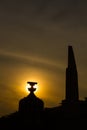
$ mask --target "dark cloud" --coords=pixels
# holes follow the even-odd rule
[[[84,0],[83,1],[81,0],[80,1],[76,0],[55,0],[48,1],[44,0],[40,0],[34,1],[36,0],[26,1],[21,1],[17,0],[19,1],[5,1],[0,4],[1,8],[0,13],[1,21],[0,19],[1,27],[4,31],[5,28],[9,29],[12,28],[13,32],[15,27],[16,31],[16,32],[20,29],[21,32],[23,29],[23,28],[27,30],[28,31],[33,31],[37,30],[37,32],[42,31],[43,33],[44,29],[46,33],[46,28],[50,28],[54,27],[54,24],[57,27],[66,28],[71,29],[69,28],[74,28],[85,27],[85,25],[87,29],[87,16],[86,18],[87,10],[87,2]],[[58,28],[57,29],[58,31]]]
[[[86,5],[87,7],[87,2],[84,0],[83,1],[81,0],[80,1],[76,0],[77,1],[73,0],[52,0],[48,1],[44,0],[40,0],[34,1],[36,0],[26,1],[21,1],[17,0],[19,1],[6,1],[0,4],[1,5],[1,9],[0,13],[4,15],[9,15],[11,16],[10,21],[14,16],[14,18],[19,16],[19,20],[21,18],[25,18],[26,20],[26,16],[28,21],[28,17],[30,19],[41,19],[45,18],[45,20],[50,18],[51,17],[56,16],[59,20],[63,17],[68,17],[66,16],[72,14],[72,13],[76,14],[77,12],[79,13],[83,13],[87,12]]]

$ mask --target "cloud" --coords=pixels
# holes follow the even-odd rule
[[[1,13],[9,18],[11,21],[14,17],[15,21],[16,19],[25,21],[28,20],[28,22],[35,19],[37,22],[37,20],[41,20],[41,19],[45,21],[49,19],[51,20],[53,17],[55,21],[56,19],[57,21],[61,19],[61,20],[68,19],[66,18],[71,16],[69,15],[73,15],[73,14],[77,16],[78,14],[82,15],[80,16],[81,18],[84,12],[85,16],[86,16],[87,11],[86,7],[87,3],[87,1],[83,0],[84,1],[80,0],[79,1],[77,0],[65,0],[67,1],[63,0],[36,0],[38,1],[32,0],[28,1],[24,0],[20,1],[21,0],[16,1],[12,0],[14,1],[6,1],[2,3],[1,4]],[[75,18],[78,19],[78,17]]]
[[[31,65],[35,64],[35,66],[38,66],[36,65],[45,67],[50,68],[48,67],[52,68],[61,69],[63,68],[63,64],[62,66],[61,62],[57,62],[53,61],[50,60],[45,58],[45,59],[40,57],[34,56],[29,56],[28,54],[28,56],[20,54],[12,53],[13,52],[8,52],[0,50],[0,62],[2,63],[4,60],[7,64],[7,62],[11,62],[12,64],[16,63],[15,64],[19,63],[20,65],[24,64],[28,65],[32,66]]]

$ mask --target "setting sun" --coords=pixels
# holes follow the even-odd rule
[[[26,91],[29,92],[29,88],[31,88],[31,85],[27,83],[26,86]],[[32,87],[37,89],[36,90],[37,92],[38,89],[38,85],[36,84]]]

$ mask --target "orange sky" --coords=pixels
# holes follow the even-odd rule
[[[72,45],[74,50],[76,61],[79,79],[79,98],[83,98],[87,96],[87,86],[86,88],[87,80],[86,81],[87,71],[86,69],[87,65],[87,16],[86,18],[87,12],[87,2],[84,0],[76,1],[78,0],[66,0],[59,1],[53,0],[49,1],[45,0],[40,0],[34,1],[36,0],[27,1],[27,0],[20,2],[20,0],[17,1],[13,0],[14,1],[8,0],[9,1],[3,0],[5,1],[0,2],[0,58],[0,116],[13,112],[18,110],[18,104],[19,100],[28,94],[26,90],[26,85],[27,81],[33,80],[38,82],[38,88],[35,94],[44,101],[46,107],[51,107],[59,105],[65,97],[65,74],[67,63],[68,45]]]

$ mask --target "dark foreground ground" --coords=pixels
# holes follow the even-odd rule
[[[1,119],[0,117],[0,130],[47,130],[45,129],[51,130],[49,129],[58,130],[65,130],[63,129],[70,130],[86,130],[87,128],[87,115],[86,111],[81,112],[81,111],[78,110],[73,112],[74,111],[68,110],[68,111],[66,110],[61,107],[56,107],[54,108],[45,108],[43,111],[39,112],[31,112],[25,115],[25,114],[18,112],[13,113],[7,116],[2,117]]]

